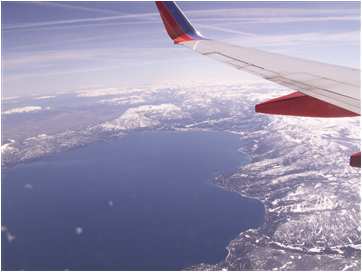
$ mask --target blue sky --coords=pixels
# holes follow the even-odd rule
[[[153,2],[2,2],[2,84],[3,96],[25,96],[77,91],[92,88],[100,88],[179,83],[194,81],[199,82],[241,82],[254,79],[241,72],[193,53],[185,48],[175,46],[168,38]],[[241,45],[329,63],[359,68],[360,16],[360,6],[358,2],[304,2],[178,2],[180,6],[198,30],[205,36]]]

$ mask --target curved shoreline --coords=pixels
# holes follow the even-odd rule
[[[273,168],[273,162],[265,163],[257,157],[261,156],[257,154],[250,163],[241,167],[233,174],[216,178],[213,182],[218,186],[226,190],[238,193],[241,197],[253,198],[263,203],[265,211],[265,221],[259,228],[243,231],[227,245],[228,254],[225,259],[216,265],[212,265],[204,263],[192,266],[190,270],[240,270],[244,269],[249,270],[267,270],[272,269],[267,266],[261,266],[252,259],[255,259],[263,265],[263,260],[259,258],[263,255],[263,247],[265,252],[285,252],[287,257],[292,259],[289,265],[294,265],[305,260],[309,259],[309,265],[313,265],[314,259],[335,259],[339,260],[341,266],[347,269],[360,269],[360,261],[359,257],[361,251],[357,241],[333,246],[327,246],[323,245],[317,246],[310,244],[298,245],[292,242],[285,241],[285,242],[280,241],[275,236],[276,233],[280,233],[279,229],[289,224],[290,219],[298,218],[298,213],[288,212],[288,203],[283,199],[296,190],[305,186],[304,177],[313,177],[319,174],[318,170],[309,172],[303,169],[293,170],[277,177],[281,179],[285,176],[288,183],[283,182],[279,185],[273,181],[273,177],[268,178],[263,173],[269,170],[267,167]],[[319,212],[323,213],[334,213],[339,210],[321,208]],[[319,211],[313,208],[305,217],[315,216]],[[287,268],[281,265],[280,270]],[[318,178],[316,184],[313,180],[313,186],[318,183]],[[296,258],[299,262],[292,262]],[[299,214],[304,215],[303,210]],[[296,269],[295,266],[293,270],[298,270],[302,268]],[[262,162],[261,167],[258,162]],[[244,140],[248,141],[247,136]],[[246,175],[242,174],[245,170]],[[288,152],[287,148],[284,152]]]
[[[184,176],[180,173],[187,173],[188,169],[195,172],[189,182],[183,186],[185,190],[180,190],[180,193],[184,191],[193,184],[197,185],[194,189],[196,196],[201,189],[207,187],[215,187],[213,188],[206,188],[207,196],[201,198],[204,204],[200,205],[194,203],[195,211],[203,212],[204,216],[197,216],[201,219],[194,221],[195,216],[182,216],[182,211],[179,215],[175,214],[175,216],[188,223],[185,226],[196,223],[195,228],[191,226],[191,229],[200,244],[201,251],[186,259],[186,264],[188,259],[191,264],[201,256],[200,260],[210,260],[218,262],[226,257],[228,253],[225,247],[239,232],[238,229],[247,227],[253,224],[260,224],[256,220],[258,216],[251,215],[251,210],[258,214],[263,209],[253,202],[247,202],[243,212],[243,205],[239,204],[247,199],[235,195],[215,185],[212,181],[217,175],[216,173],[230,174],[235,172],[243,163],[243,153],[237,152],[240,146],[238,138],[223,132],[212,132],[208,131],[204,134],[199,131],[195,131],[195,133],[190,133],[186,132],[185,135],[177,131],[168,131],[171,133],[163,134],[163,131],[155,131],[155,134],[150,134],[140,135],[140,133],[136,132],[139,136],[135,139],[131,134],[127,141],[122,141],[123,145],[112,146],[105,147],[101,141],[98,146],[92,147],[85,152],[73,149],[74,153],[64,152],[61,156],[51,160],[45,159],[55,166],[59,174],[64,172],[64,167],[68,167],[68,165],[74,165],[68,171],[75,171],[79,166],[73,162],[83,158],[86,164],[80,165],[81,171],[86,172],[88,165],[94,165],[86,163],[88,156],[95,157],[94,153],[103,156],[101,151],[107,152],[111,150],[116,150],[112,153],[117,153],[119,158],[130,158],[127,151],[131,151],[134,155],[130,156],[134,159],[126,159],[130,162],[127,164],[122,163],[123,159],[117,161],[110,151],[109,158],[114,162],[108,169],[115,168],[112,165],[122,164],[124,169],[134,169],[126,165],[138,165],[136,158],[140,155],[147,159],[152,157],[147,156],[145,157],[141,154],[153,154],[153,151],[163,150],[167,153],[159,153],[162,155],[157,155],[153,161],[158,158],[163,158],[159,163],[160,167],[169,158],[174,158],[175,167],[180,170],[176,172],[170,168],[170,171],[162,171],[162,168],[154,167],[156,164],[152,163],[148,168],[140,168],[143,169],[150,169],[154,168],[158,172],[164,172],[163,176],[172,173],[181,175],[175,180],[178,184],[180,179],[190,176],[189,174]],[[49,172],[44,179],[39,179],[39,185],[34,184],[33,188],[44,188],[40,191],[47,191],[51,196],[60,185],[57,186],[47,183],[47,177],[51,177],[51,166]],[[36,172],[32,172],[34,168],[28,167],[16,169],[17,172],[23,169],[33,174],[33,180],[28,180],[29,183],[41,177],[35,173],[42,173],[42,169],[47,165],[39,164],[36,168]],[[66,176],[70,178],[69,182],[61,183],[64,188],[69,188],[69,183],[73,183],[71,177],[71,172]],[[186,150],[192,150],[192,152],[183,153],[184,145],[190,145]],[[32,190],[32,196],[34,197],[41,192],[37,190]],[[8,187],[9,189],[14,188],[23,189],[22,181],[17,187]],[[190,243],[183,242],[181,238],[179,242],[184,244],[184,247],[188,247]],[[180,168],[181,164],[188,161],[190,162]],[[184,198],[179,199],[180,203],[186,202]],[[165,151],[168,149],[175,150],[171,153]],[[85,234],[87,233],[87,225],[84,226]],[[193,181],[193,178],[198,178],[199,182]],[[84,198],[82,202],[87,203],[87,198]],[[242,220],[245,216],[251,220]],[[195,160],[190,158],[194,153]],[[190,202],[186,207],[190,206],[194,202]],[[78,176],[79,182],[83,176]],[[157,189],[157,184],[151,186]],[[94,203],[100,203],[95,198]],[[230,226],[224,226],[226,221]],[[178,149],[182,153],[175,153]],[[162,190],[169,191],[168,187]],[[50,218],[44,215],[43,219]],[[175,259],[178,255],[175,250]],[[13,168],[10,173],[15,173]],[[213,213],[218,218],[213,218]],[[170,261],[165,260],[165,265]],[[64,158],[68,163],[64,164]],[[203,183],[202,188],[198,184]],[[184,258],[180,258],[181,264]],[[69,203],[73,202],[70,197]],[[138,153],[140,149],[144,152]],[[191,186],[188,191],[193,190]],[[109,162],[104,162],[107,166]],[[204,220],[199,224],[199,220]],[[130,143],[138,144],[136,146]],[[26,175],[27,172],[21,172]],[[8,182],[11,176],[9,174]],[[157,183],[161,186],[163,183]],[[181,196],[183,195],[178,193],[176,194]],[[13,196],[11,193],[7,196]],[[151,149],[146,148],[148,145]],[[161,150],[159,146],[163,146]],[[211,245],[208,241],[212,241]],[[172,137],[177,135],[177,138]],[[124,149],[124,152],[119,151]],[[195,194],[192,194],[193,199]],[[227,215],[224,214],[227,210]],[[196,252],[198,247],[195,247]],[[205,174],[198,174],[199,172]],[[136,150],[133,149],[137,146]],[[34,165],[29,163],[30,166]],[[200,225],[199,229],[197,225]]]

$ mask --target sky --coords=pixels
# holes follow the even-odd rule
[[[51,95],[67,92],[76,92],[84,89],[189,83],[194,82],[234,83],[255,80],[254,77],[222,64],[196,54],[185,48],[174,45],[167,35],[156,8],[154,2],[2,2],[2,97],[42,95]],[[206,37],[221,40],[235,44],[333,64],[359,68],[360,52],[360,2],[177,2],[196,28]]]

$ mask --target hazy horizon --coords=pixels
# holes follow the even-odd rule
[[[203,82],[242,82],[246,80],[254,80],[254,77],[190,52],[184,48],[175,46],[167,35],[153,2],[2,2],[2,48],[3,74],[2,97],[41,95],[50,95],[60,92],[74,92],[84,89],[90,89],[146,85],[180,83],[192,81]],[[325,2],[321,3],[301,2],[225,2],[180,2],[179,4],[196,28],[205,36],[241,45],[334,64],[359,68],[359,53],[360,7],[358,2]]]

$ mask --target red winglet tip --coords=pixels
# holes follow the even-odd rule
[[[184,35],[181,35],[174,39],[174,43],[177,44],[184,42],[193,40],[193,38],[186,34],[182,34]]]

